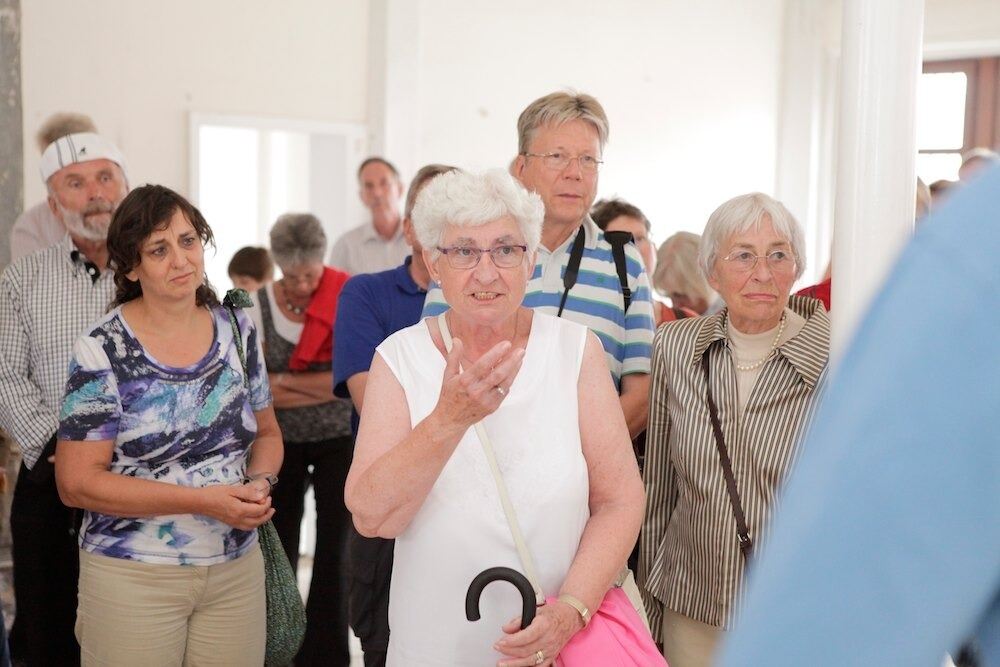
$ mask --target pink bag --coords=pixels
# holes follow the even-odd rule
[[[615,587],[610,589],[605,596],[599,609],[592,616],[588,625],[574,636],[561,650],[555,661],[556,667],[646,667],[667,666],[666,661],[657,648],[650,634],[623,589]],[[552,604],[557,599],[551,598],[546,601]]]

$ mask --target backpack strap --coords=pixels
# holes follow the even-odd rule
[[[615,231],[609,232],[605,231],[604,236],[611,246],[612,250],[612,254],[619,280],[624,303],[624,311],[627,312],[632,300],[629,286],[625,252],[625,245],[633,241],[631,232]]]

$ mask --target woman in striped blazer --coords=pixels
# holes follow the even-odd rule
[[[661,641],[670,667],[697,667],[711,664],[712,654],[729,624],[741,594],[746,560],[766,529],[768,516],[816,397],[816,389],[828,358],[829,320],[820,300],[789,295],[793,284],[804,270],[804,234],[783,204],[761,193],[751,193],[726,201],[708,219],[699,252],[699,265],[727,307],[713,316],[680,320],[661,326],[654,341],[645,478],[647,504],[641,537],[639,576],[654,636]],[[715,405],[716,428],[710,404]]]

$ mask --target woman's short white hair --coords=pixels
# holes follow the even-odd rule
[[[454,171],[435,176],[420,192],[412,212],[412,222],[420,244],[436,256],[437,249],[442,243],[447,226],[480,226],[509,215],[517,222],[530,254],[536,250],[540,242],[544,208],[541,198],[536,194],[528,191],[505,170],[495,169],[481,173],[473,173]]]
[[[802,276],[806,266],[804,234],[799,224],[783,204],[766,194],[755,192],[735,197],[720,205],[710,216],[703,233],[699,250],[699,264],[705,276],[710,276],[719,252],[721,244],[734,234],[744,233],[752,228],[758,229],[765,217],[769,218],[776,233],[788,240],[796,260],[796,279]]]

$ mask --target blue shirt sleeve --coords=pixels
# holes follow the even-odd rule
[[[340,294],[334,326],[333,377],[335,396],[349,397],[346,381],[357,373],[368,372],[377,346],[387,335],[387,324],[379,307],[385,307],[385,299],[380,297],[376,290],[371,289],[371,280],[365,273],[351,278],[344,286]]]
[[[272,400],[266,366],[264,362],[259,334],[249,315],[241,312],[243,321],[242,325],[248,332],[245,338],[245,348],[247,352],[247,365],[250,377],[250,403],[253,410],[259,411],[271,405]]]
[[[74,347],[60,418],[58,438],[62,440],[86,441],[113,440],[117,437],[122,410],[117,383],[109,361],[98,341],[87,336],[79,338]]]

